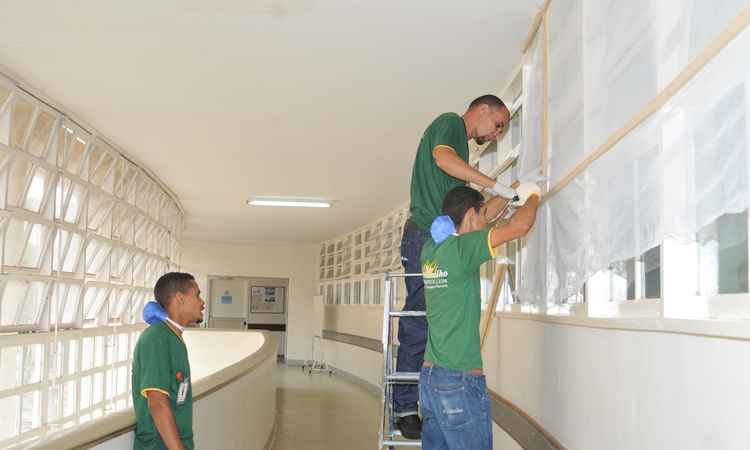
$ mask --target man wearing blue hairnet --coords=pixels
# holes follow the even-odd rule
[[[171,272],[160,277],[153,289],[157,302],[151,302],[144,308],[144,320],[151,325],[140,336],[134,350],[132,376],[132,391],[135,414],[137,420],[135,433],[134,450],[193,450],[192,411],[192,382],[187,350],[182,334],[185,327],[202,321],[205,303],[201,297],[199,288],[193,276],[186,273]]]

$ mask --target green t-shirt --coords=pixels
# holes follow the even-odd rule
[[[192,383],[187,349],[183,340],[162,321],[149,326],[139,338],[134,351],[132,371],[132,391],[134,407],[137,422],[135,434],[134,450],[160,450],[166,448],[154,423],[147,403],[146,390],[157,390],[167,394],[181,440],[186,450],[194,449],[192,422]]]
[[[412,173],[410,195],[410,218],[421,230],[428,230],[433,220],[441,214],[443,201],[446,194],[455,187],[465,185],[465,182],[449,175],[438,167],[433,156],[433,151],[436,146],[443,145],[453,148],[458,156],[468,163],[469,159],[469,152],[468,141],[464,121],[457,113],[444,113],[435,119],[426,130],[420,142],[414,163]]]
[[[424,359],[430,361],[437,366],[455,370],[465,371],[482,368],[479,329],[481,314],[480,269],[481,264],[493,258],[494,252],[489,243],[489,227],[482,230],[448,238],[440,244],[431,239],[424,246],[421,256],[425,293],[428,328],[428,339]]]

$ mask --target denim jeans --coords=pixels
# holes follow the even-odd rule
[[[422,419],[422,450],[492,450],[492,434],[491,407],[484,376],[434,366],[421,368],[419,388]]]
[[[399,343],[396,366],[398,372],[418,372],[422,365],[427,339],[427,322],[425,317],[404,317],[399,319],[398,337]],[[420,257],[423,246],[430,236],[428,231],[423,231],[410,221],[406,222],[401,243],[401,258],[405,273],[421,273],[421,266]],[[408,415],[417,414],[419,393],[417,385],[397,384],[394,388],[394,414],[399,417]],[[425,304],[423,278],[419,277],[406,277],[405,281],[407,293],[404,310],[409,311],[425,311]]]

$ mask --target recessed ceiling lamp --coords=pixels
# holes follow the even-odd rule
[[[300,198],[268,197],[257,197],[247,201],[247,206],[266,206],[289,207],[325,208],[331,207],[332,202],[325,200],[318,199]]]

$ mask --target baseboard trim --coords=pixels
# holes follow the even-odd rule
[[[344,333],[340,333],[332,330],[322,330],[322,334],[324,339],[343,343],[367,349],[375,352],[382,353],[383,345],[381,341],[379,340],[361,336]]]
[[[371,394],[376,397],[380,397],[381,393],[381,387],[377,385],[373,384],[366,380],[354,374],[340,368],[334,366],[330,366],[334,371],[333,375],[364,388],[366,390]]]
[[[278,410],[275,416],[274,415],[274,420],[273,424],[272,429],[268,437],[265,445],[263,450],[272,450],[275,443],[276,436],[278,428]]]

